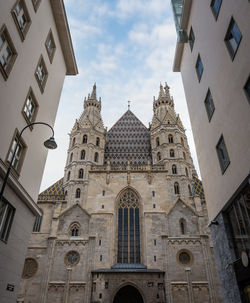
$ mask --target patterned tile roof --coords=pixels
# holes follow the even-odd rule
[[[202,198],[204,198],[204,190],[203,188],[202,181],[197,178],[193,176],[193,193],[194,195],[198,195]]]
[[[45,198],[53,196],[55,199],[57,195],[59,197],[61,198],[64,197],[63,182],[63,178],[62,178],[45,190],[39,194],[38,199],[39,200],[49,200]]]
[[[151,154],[150,134],[149,131],[137,117],[129,110],[114,124],[114,126],[108,131],[106,139],[105,153],[104,158],[106,163],[109,157],[111,165],[126,165],[129,158],[131,165],[138,165],[147,164],[147,161]]]

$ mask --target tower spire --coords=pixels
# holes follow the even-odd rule
[[[94,83],[92,91],[91,96],[90,98],[96,100],[97,99],[96,90],[96,83]]]

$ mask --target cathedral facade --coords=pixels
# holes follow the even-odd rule
[[[174,102],[167,85],[163,88],[161,84],[158,98],[153,101],[153,120],[147,129],[129,108],[108,132],[104,126],[101,116],[101,99],[97,100],[95,84],[91,94],[84,101],[84,111],[75,123],[71,132],[64,177],[39,195],[38,204],[43,213],[43,217],[37,217],[35,223],[26,258],[17,302],[38,303],[95,303],[99,302],[112,303],[194,303],[203,302],[218,303],[222,302],[217,274],[209,232],[206,206],[201,183],[198,179],[195,171],[183,125],[174,108]]]

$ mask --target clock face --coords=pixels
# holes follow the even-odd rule
[[[67,265],[74,265],[78,263],[80,258],[79,253],[75,251],[71,251],[67,253],[66,257],[66,261]]]

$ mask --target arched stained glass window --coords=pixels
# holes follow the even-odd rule
[[[130,189],[126,189],[122,194],[119,199],[118,212],[118,254],[117,263],[140,263],[140,231],[139,208],[139,199],[135,192]]]

